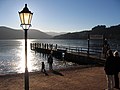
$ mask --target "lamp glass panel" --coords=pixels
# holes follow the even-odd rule
[[[21,24],[24,24],[24,17],[23,13],[21,13],[19,14],[20,18]]]
[[[29,17],[30,13],[24,13],[24,24],[30,24],[29,20],[30,18]]]
[[[29,19],[28,23],[31,24],[32,14],[29,14]]]

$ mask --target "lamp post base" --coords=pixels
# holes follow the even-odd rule
[[[29,73],[27,68],[25,68],[25,90],[29,90]]]

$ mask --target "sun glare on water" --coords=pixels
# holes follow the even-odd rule
[[[25,40],[21,40],[21,45],[22,51],[21,49],[20,55],[21,59],[19,64],[20,72],[24,72],[25,70]],[[31,42],[28,38],[27,43],[27,63],[28,71],[31,72],[32,70],[32,63],[31,65],[32,53],[30,51],[30,44]]]

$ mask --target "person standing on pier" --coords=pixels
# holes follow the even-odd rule
[[[52,53],[51,53],[48,58],[49,70],[53,70],[52,63],[53,65],[53,60]]]
[[[105,90],[113,90],[114,86],[114,80],[115,66],[115,60],[113,55],[112,50],[108,50],[107,52],[107,56],[104,68],[106,74],[107,82],[107,89]]]
[[[105,39],[103,45],[103,51],[104,57],[105,59],[107,55],[107,51],[111,48],[110,47],[108,43],[107,39]]]
[[[118,77],[120,70],[120,59],[118,51],[116,51],[114,52],[115,64],[116,64],[115,67],[115,72],[114,76],[115,84],[115,88],[120,90],[119,83],[119,75]]]

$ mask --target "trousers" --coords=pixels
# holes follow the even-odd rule
[[[114,86],[114,75],[106,75],[107,81],[107,86],[108,90],[113,90]]]

